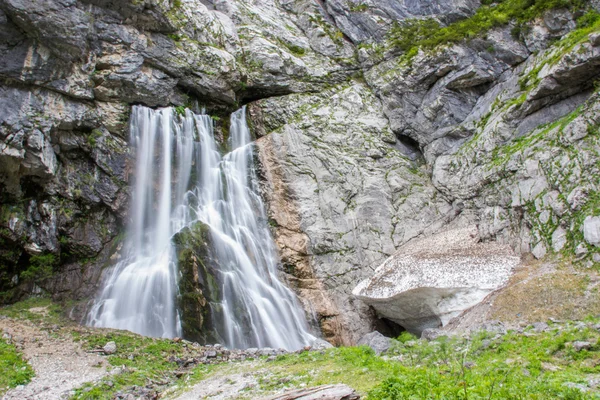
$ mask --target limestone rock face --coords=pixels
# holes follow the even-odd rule
[[[316,91],[345,80],[356,71],[357,65],[354,48],[333,25],[322,18],[320,7],[311,1],[285,3],[236,1],[227,3],[194,0],[168,1],[44,0],[40,1],[0,0],[0,194],[2,199],[0,227],[0,291],[7,300],[15,299],[37,286],[59,297],[85,298],[93,294],[102,268],[113,263],[128,216],[130,160],[127,129],[130,105],[165,106],[193,106],[199,103],[223,115],[252,99],[297,92]],[[21,280],[21,272],[43,260],[43,270],[53,272]]]
[[[355,43],[383,39],[395,21],[400,21],[410,18],[437,17],[447,23],[471,15],[480,4],[480,0],[444,0],[422,1],[383,0],[369,0],[358,2],[347,0],[334,0],[326,2],[326,10],[339,28]]]
[[[277,244],[281,248],[285,271],[296,277],[299,293],[316,312],[327,338],[342,330],[341,342],[351,344],[373,329],[368,322],[372,314],[367,305],[349,296],[357,282],[365,278],[401,244],[423,233],[434,231],[456,216],[455,210],[443,199],[438,197],[426,174],[395,145],[396,139],[380,109],[380,103],[364,83],[352,83],[336,87],[317,95],[300,95],[262,100],[252,105],[250,112],[257,130],[269,133],[258,141],[259,155],[268,185],[264,188]]]
[[[375,271],[372,277],[359,283],[353,291],[354,295],[375,308],[380,315],[390,319],[402,326],[412,333],[419,335],[426,329],[442,327],[463,311],[481,302],[488,294],[504,285],[520,261],[519,257],[515,256],[509,246],[477,242],[477,231],[475,227],[449,230],[423,239],[417,239],[402,247],[379,267]]]

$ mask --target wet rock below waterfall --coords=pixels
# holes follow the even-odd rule
[[[404,246],[377,269],[372,277],[363,281],[355,287],[353,294],[374,308],[381,315],[399,324],[411,332],[417,334],[428,328],[438,328],[445,325],[452,319],[465,310],[481,302],[488,294],[506,284],[514,268],[519,264],[519,260],[508,246],[491,243],[478,243],[476,227],[450,230],[424,239],[414,241]]]

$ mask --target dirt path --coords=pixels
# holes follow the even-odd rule
[[[84,352],[78,343],[74,342],[69,331],[57,328],[51,329],[41,329],[39,325],[27,320],[15,320],[8,318],[0,319],[0,328],[1,334],[23,352],[25,358],[32,366],[36,375],[29,384],[12,389],[3,396],[3,400],[15,399],[22,400],[27,399],[44,400],[68,398],[71,391],[86,382],[98,380],[107,373],[106,368],[106,363],[101,356]],[[31,311],[43,312],[43,309]]]

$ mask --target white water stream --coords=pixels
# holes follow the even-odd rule
[[[230,348],[267,347],[297,349],[313,341],[304,313],[295,296],[278,278],[278,257],[267,223],[264,204],[257,192],[257,180],[253,165],[253,148],[243,109],[232,114],[228,154],[221,156],[214,138],[213,121],[209,116],[194,114],[187,109],[184,116],[177,116],[172,108],[155,110],[135,105],[132,111],[130,132],[137,159],[131,211],[132,221],[125,244],[125,254],[105,279],[104,284],[88,316],[88,325],[130,330],[145,335],[159,337],[174,337],[182,334],[177,307],[177,269],[173,236],[187,226],[199,221],[209,225],[213,252],[218,261],[219,298],[210,303],[215,334]]]

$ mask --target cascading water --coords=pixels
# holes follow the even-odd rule
[[[225,345],[233,348],[266,347],[297,349],[310,343],[315,338],[310,334],[305,316],[293,292],[277,278],[278,257],[268,228],[264,205],[257,191],[257,180],[253,165],[253,148],[243,108],[232,115],[229,142],[230,152],[222,157],[214,138],[212,118],[205,115],[197,115],[186,109],[185,116],[176,116],[172,108],[154,110],[136,105],[132,111],[131,142],[135,147],[137,161],[132,206],[132,221],[125,247],[125,254],[109,275],[88,316],[88,325],[125,329],[149,336],[164,337],[180,336],[182,332],[177,309],[177,263],[172,239],[175,234],[199,221],[210,227],[212,251],[220,266],[215,281],[219,282],[219,298],[211,301],[208,312],[213,316],[214,336],[221,338]]]

